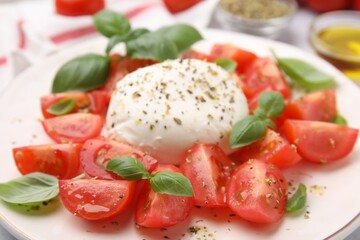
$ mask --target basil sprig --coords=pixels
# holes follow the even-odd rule
[[[270,118],[275,118],[280,116],[284,110],[285,106],[283,96],[279,92],[273,91],[268,91],[262,93],[259,98],[258,103],[258,107],[254,112],[254,116],[248,116],[236,123],[233,127],[230,136],[230,144],[231,148],[236,148],[248,145],[259,140],[264,137],[266,133],[267,127],[273,128],[277,127]]]
[[[314,90],[333,87],[335,86],[335,82],[333,77],[319,70],[313,66],[303,61],[298,59],[288,58],[276,58],[278,65],[288,77],[292,80],[299,86],[307,89]]]
[[[58,182],[57,178],[47,174],[38,172],[32,173],[18,178],[5,183],[0,183],[0,199],[7,202],[17,204],[21,204],[34,203],[46,201],[51,199],[55,197],[59,194]]]
[[[189,180],[183,175],[179,173],[175,172],[165,171],[161,171],[154,174],[150,174],[146,169],[142,163],[134,157],[125,156],[111,159],[106,166],[106,170],[113,172],[118,175],[126,179],[132,180],[147,179],[149,180],[152,190],[157,193],[173,195],[178,196],[193,196],[193,191],[192,186]]]
[[[347,126],[347,121],[343,116],[338,113],[336,115],[332,117],[331,122],[341,125],[343,125]]]
[[[216,64],[220,66],[228,72],[234,72],[237,66],[237,63],[234,61],[230,59],[226,58],[220,58],[216,60],[215,63]]]
[[[49,113],[58,116],[66,114],[70,112],[74,109],[75,105],[75,100],[72,98],[63,98],[53,104],[48,108],[45,110]]]
[[[297,190],[294,194],[288,201],[286,207],[286,211],[289,212],[294,212],[303,209],[306,203],[307,196],[306,187],[303,183],[300,183]]]
[[[105,56],[94,54],[87,54],[73,59],[64,64],[57,73],[53,81],[52,90],[53,93],[72,91],[87,91],[95,89],[104,85],[108,77],[110,70],[110,58],[107,56],[116,45],[123,42],[126,47],[126,55],[132,58],[149,59],[161,61],[177,58],[180,53],[187,49],[196,42],[202,39],[201,35],[196,29],[189,25],[183,24],[176,24],[164,27],[152,32],[144,28],[132,29],[130,24],[126,17],[116,12],[109,10],[104,10],[94,15],[93,21],[97,31],[109,39],[105,52]]]
[[[69,61],[62,66],[56,74],[52,86],[52,93],[57,93],[71,91],[88,91],[100,87],[104,85],[108,77],[110,68],[110,61],[108,57],[103,56],[96,54],[87,54],[75,58]]]

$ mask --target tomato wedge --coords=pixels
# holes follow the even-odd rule
[[[329,122],[335,115],[337,111],[336,104],[336,99],[335,90],[331,89],[327,90],[323,90],[307,94],[300,98],[290,102],[287,104],[284,113],[285,118],[304,120],[321,121]]]
[[[225,190],[226,184],[230,177],[230,173],[232,165],[230,160],[219,146],[211,144],[195,144],[187,153],[180,164],[180,168],[183,173],[190,181],[194,190],[194,201],[196,206],[211,207],[222,207],[227,206],[226,203]]]
[[[280,168],[286,168],[291,166],[295,164],[301,160],[301,156],[296,152],[295,148],[290,145],[287,140],[282,137],[276,132],[270,129],[268,129],[264,138],[247,146],[243,147],[238,150],[232,155],[232,159],[242,162],[248,161],[250,159],[256,159],[273,164]]]
[[[149,181],[146,181],[143,186],[140,192],[139,196],[137,200],[135,212],[135,220],[136,224],[144,227],[155,228],[162,228],[171,226],[183,221],[187,218],[193,205],[193,197],[186,197],[155,193],[150,187]],[[172,165],[159,165],[155,171],[165,171],[180,172],[180,169]]]
[[[181,58],[186,59],[196,59],[210,62],[214,60],[212,56],[200,52],[192,49],[188,49],[190,50],[187,50],[181,54]]]
[[[135,193],[136,185],[136,181],[118,180],[114,180],[84,179],[79,179],[77,180],[60,180],[59,183],[60,197],[65,208],[74,215],[89,220],[104,220],[118,215],[125,211],[131,203]]]
[[[335,161],[343,158],[351,152],[355,145],[358,134],[358,129],[355,129],[342,125],[331,123],[316,121],[311,121],[291,120],[287,119],[284,124],[284,132],[287,139],[296,146],[298,153],[306,160],[321,163],[325,163]]]
[[[90,0],[92,1],[86,0],[55,0],[56,13],[67,16],[73,16],[90,15],[94,14],[99,11],[105,7],[105,0]]]
[[[112,62],[110,72],[110,76],[105,85],[102,89],[110,93],[111,94],[115,88],[118,81],[119,81],[127,75],[127,74],[132,72],[140,68],[148,66],[153,64],[157,62],[153,60],[141,59],[133,59],[129,57],[122,57],[117,55],[113,55],[111,56]]]
[[[56,117],[56,115],[49,113],[47,109],[59,101],[66,98],[74,99],[75,105],[73,109],[69,113],[83,112],[87,112],[95,114],[105,115],[106,113],[110,98],[109,94],[105,91],[96,90],[91,92],[73,92],[56,94],[52,94],[41,97],[41,109],[44,117],[47,118]]]
[[[291,90],[284,77],[280,70],[274,61],[270,58],[258,58],[252,62],[245,72],[245,76],[243,82],[249,90],[249,98],[251,98],[265,90],[269,90],[278,91],[282,94],[285,99],[289,98],[291,95]]]
[[[75,177],[78,173],[80,164],[79,157],[82,144],[49,144],[47,145],[42,145],[19,147],[13,149],[13,156],[17,167],[21,174],[25,175],[34,172],[41,172],[49,174],[57,177],[61,179],[66,179]]]
[[[108,141],[101,139],[90,139],[85,142],[81,151],[80,155],[80,159],[81,165],[86,174],[92,177],[111,180],[112,179],[121,179],[119,176],[105,170],[106,163],[112,158],[122,156],[133,156],[141,161],[145,166],[149,172],[152,172],[156,167],[158,163],[157,160],[128,144],[112,141]]]
[[[245,220],[257,223],[271,223],[278,222],[284,214],[287,201],[287,182],[279,169],[272,165],[259,160],[249,160],[238,167],[233,173],[227,187],[227,202],[231,210],[235,212],[239,216]]]
[[[211,51],[210,55],[215,59],[222,58],[227,58],[231,59],[237,63],[236,73],[243,74],[250,65],[251,63],[257,59],[257,56],[253,53],[237,47],[231,44],[214,44]]]
[[[67,115],[46,119],[42,122],[44,129],[48,136],[58,143],[66,143],[70,142],[77,143],[82,143],[88,139],[93,138],[99,135],[101,131],[103,124],[103,119],[101,116],[87,113],[75,113]]]
[[[173,13],[177,13],[185,10],[200,2],[202,0],[181,0],[183,1],[175,0],[163,0],[164,3],[166,7],[169,11],[169,12]]]

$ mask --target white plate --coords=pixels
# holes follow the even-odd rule
[[[344,160],[328,165],[321,165],[302,163],[292,169],[287,170],[285,174],[288,179],[296,184],[301,181],[307,185],[309,190],[312,186],[316,185],[324,189],[312,192],[308,191],[308,220],[304,216],[305,211],[295,216],[286,215],[279,224],[261,225],[251,224],[231,215],[228,210],[194,209],[188,220],[174,227],[160,230],[142,229],[136,229],[130,209],[126,214],[111,222],[88,222],[73,216],[64,209],[58,201],[53,202],[50,207],[41,206],[40,211],[18,211],[4,203],[0,203],[0,216],[2,224],[19,239],[45,240],[82,239],[90,240],[125,239],[263,239],[302,239],[342,239],[360,225],[359,211],[360,207],[360,141],[358,141],[354,151]],[[50,139],[45,135],[39,120],[41,116],[39,100],[41,96],[49,93],[52,79],[56,71],[65,61],[79,54],[90,52],[103,52],[105,44],[104,39],[97,39],[57,54],[34,66],[17,78],[0,99],[1,116],[0,121],[0,154],[1,158],[0,177],[0,183],[20,176],[13,162],[11,149],[16,146],[51,143]],[[270,55],[269,48],[273,49],[279,56],[293,57],[305,60],[322,70],[334,76],[339,85],[337,89],[338,105],[339,111],[348,121],[350,126],[360,129],[360,113],[357,109],[360,102],[360,89],[329,64],[315,56],[288,45],[255,37],[227,32],[211,30],[204,30],[203,34],[208,41],[197,44],[196,48],[207,51],[214,42],[232,43],[263,56]],[[201,226],[206,227],[194,236],[187,229],[192,226]]]

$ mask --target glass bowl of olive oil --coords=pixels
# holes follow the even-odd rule
[[[360,84],[360,11],[348,11],[335,11],[322,14],[315,18],[311,24],[310,28],[309,39],[312,46],[317,53],[319,55],[331,63],[339,69],[351,79]]]
[[[298,5],[296,0],[220,0],[215,11],[215,17],[218,22],[224,29],[251,34],[274,39],[278,37],[282,31],[288,27],[295,12],[297,11]]]

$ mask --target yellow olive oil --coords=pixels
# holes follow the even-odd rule
[[[346,75],[350,78],[356,81],[360,82],[360,26],[333,26],[324,29],[318,32],[318,38],[321,39],[321,47],[327,51],[318,51],[318,54],[333,64],[341,70]],[[325,53],[328,52],[329,54]]]

